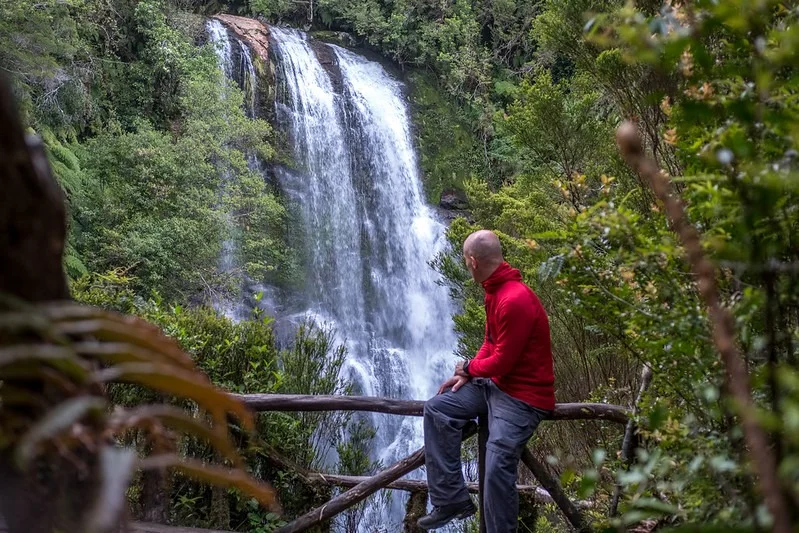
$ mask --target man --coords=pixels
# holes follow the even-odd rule
[[[522,282],[520,273],[505,262],[498,237],[492,232],[484,230],[471,234],[464,243],[463,252],[465,263],[474,280],[483,285],[485,292],[486,326],[484,342],[472,361],[458,363],[454,375],[441,386],[438,395],[426,402],[424,413],[425,456],[432,512],[418,520],[418,525],[426,530],[440,528],[452,520],[472,516],[476,510],[465,487],[460,460],[462,430],[467,422],[481,416],[488,416],[489,432],[486,455],[485,490],[482,510],[489,533],[517,532],[518,494],[515,488],[518,463],[522,450],[540,422],[550,415],[555,406],[553,365],[548,317],[535,293]]]

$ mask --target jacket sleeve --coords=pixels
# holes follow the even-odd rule
[[[468,365],[469,374],[475,377],[498,377],[507,374],[514,366],[523,352],[529,339],[533,322],[536,318],[534,308],[522,300],[513,298],[499,303],[496,318],[497,330],[494,334],[495,343],[491,354],[485,357],[476,358]],[[485,343],[478,354],[482,352],[486,345]]]

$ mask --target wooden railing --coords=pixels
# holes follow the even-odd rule
[[[279,529],[276,533],[294,533],[304,531],[329,519],[362,501],[381,489],[420,491],[427,489],[426,481],[399,479],[422,466],[425,460],[424,446],[412,454],[370,477],[345,476],[306,472],[302,474],[309,481],[349,488],[323,505],[308,512]],[[358,396],[294,395],[268,394],[245,394],[234,396],[254,411],[350,411],[373,412],[409,416],[423,416],[424,402],[420,401]],[[529,450],[525,447],[521,459],[542,487],[518,486],[520,492],[530,494],[538,501],[554,502],[571,525],[579,531],[589,531],[589,526],[584,519],[581,508],[587,506],[586,502],[572,502],[563,490],[559,482]],[[600,403],[565,403],[557,405],[550,420],[605,420],[624,425],[629,422],[629,413],[624,407]],[[463,433],[464,440],[478,434],[478,483],[469,485],[470,491],[479,493],[481,499],[485,470],[485,446],[488,439],[488,421],[481,418],[474,424],[467,425]],[[480,532],[485,532],[484,514],[480,512]]]

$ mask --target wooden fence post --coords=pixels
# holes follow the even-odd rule
[[[585,532],[590,531],[590,527],[586,523],[581,512],[568,497],[563,490],[558,480],[547,471],[543,464],[536,459],[526,446],[522,453],[522,461],[530,470],[539,482],[548,492],[574,529],[578,531]]]
[[[486,456],[486,447],[489,435],[488,420],[487,415],[478,417],[478,483],[479,491],[478,495],[479,507],[479,529],[480,533],[486,533],[486,522],[484,510],[485,506],[484,494],[485,486]]]
[[[624,468],[629,468],[632,463],[634,455],[634,451],[637,446],[637,435],[638,429],[634,419],[639,410],[639,405],[645,392],[652,380],[652,369],[647,365],[643,366],[641,378],[641,384],[637,395],[634,401],[631,416],[627,423],[623,439],[621,450],[621,456]],[[617,480],[612,499],[609,514],[612,517],[617,515],[618,507],[620,501],[622,489],[621,484]]]

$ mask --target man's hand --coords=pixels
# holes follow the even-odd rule
[[[463,377],[468,379],[472,377],[469,374],[465,372],[463,368],[464,367],[464,363],[463,361],[456,363],[455,373],[454,371],[455,376],[458,376]]]
[[[450,378],[442,384],[437,393],[440,394],[451,388],[452,392],[455,392],[470,380],[468,379],[470,378],[459,375],[455,375]]]

